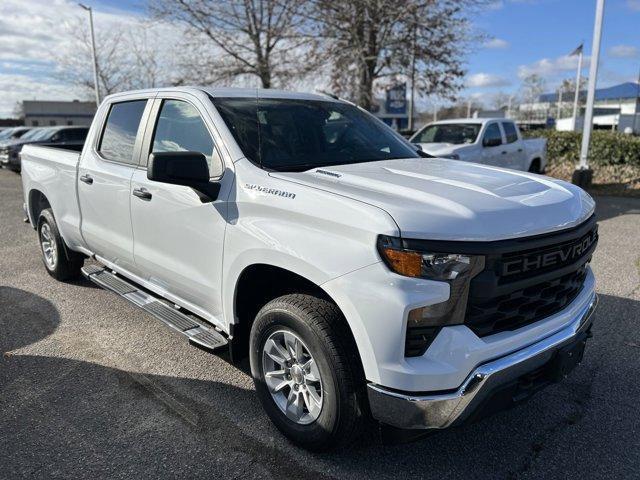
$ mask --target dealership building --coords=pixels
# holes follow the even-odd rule
[[[77,100],[71,101],[46,101],[26,100],[22,102],[25,126],[48,126],[71,125],[89,126],[90,125],[96,110],[96,106],[94,102],[82,102]]]
[[[594,128],[623,131],[631,131],[640,135],[640,84],[635,82],[627,82],[621,84],[595,90],[594,109]],[[562,92],[548,93],[540,95],[535,103],[524,104],[520,105],[520,116],[533,116],[542,120],[553,119],[557,130],[581,130],[583,124],[584,106],[587,95],[586,91],[581,91],[579,95],[581,106],[575,126],[572,117],[575,92]]]

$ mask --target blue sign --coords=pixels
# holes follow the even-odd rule
[[[399,114],[406,114],[407,110],[406,87],[406,83],[402,83],[395,86],[387,90],[386,95],[386,103],[385,107],[386,113]]]

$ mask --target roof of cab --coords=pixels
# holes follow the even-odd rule
[[[328,95],[287,91],[283,90],[269,89],[243,88],[225,87],[177,86],[175,87],[158,88],[121,92],[109,96],[108,98],[131,94],[147,94],[154,95],[161,92],[181,92],[188,93],[203,92],[213,97],[247,97],[270,98],[295,99],[306,100],[337,101]]]
[[[505,118],[493,117],[488,118],[466,118],[450,119],[440,120],[433,122],[428,123],[431,124],[459,124],[457,123],[466,124],[485,124],[489,122],[496,121],[507,121],[512,122],[513,120]]]

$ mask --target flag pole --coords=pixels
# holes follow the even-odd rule
[[[597,81],[598,66],[601,42],[605,0],[597,0],[592,47],[589,78],[582,139],[579,164],[573,174],[572,178],[572,182],[577,185],[584,188],[590,187],[592,179],[593,171],[589,168],[588,157],[592,128],[594,103],[595,99],[595,89]]]

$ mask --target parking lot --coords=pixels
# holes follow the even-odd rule
[[[0,169],[0,386],[0,478],[157,478],[180,477],[285,478],[637,478],[640,467],[640,381],[640,199],[597,197],[601,240],[593,262],[601,298],[591,340],[583,363],[566,382],[548,388],[524,405],[477,424],[442,432],[407,445],[384,446],[377,440],[375,427],[348,450],[327,454],[312,454],[290,445],[270,423],[254,395],[247,365],[240,369],[229,364],[224,355],[212,355],[192,347],[145,312],[83,280],[69,284],[57,283],[44,272],[34,231],[22,222],[20,176]]]

